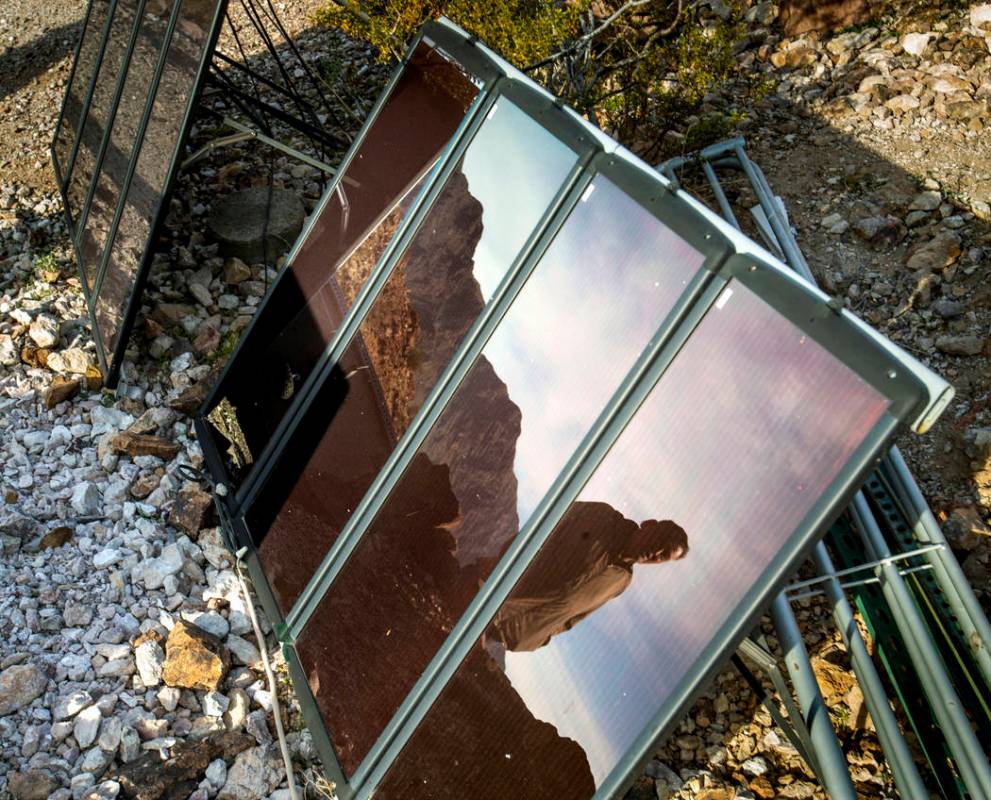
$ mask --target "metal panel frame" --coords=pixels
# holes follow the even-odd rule
[[[152,258],[151,244],[166,215],[186,140],[219,32],[227,0],[216,0],[216,7],[180,123],[180,130],[175,149],[170,158],[165,181],[135,275],[134,285],[128,298],[113,352],[109,354],[96,321],[96,306],[147,129],[184,1],[176,0],[171,10],[131,152],[119,199],[95,276],[92,291],[88,289],[81,246],[86,221],[95,188],[102,172],[103,160],[108,146],[134,49],[144,20],[146,0],[139,0],[121,71],[117,77],[97,158],[79,220],[73,219],[68,202],[67,191],[110,33],[115,20],[118,0],[110,0],[101,40],[100,51],[92,73],[68,165],[60,165],[54,147],[63,122],[68,93],[64,97],[54,139],[50,148],[62,198],[64,212],[78,263],[100,365],[106,386],[114,387],[118,379],[124,352],[127,346]],[[83,31],[77,46],[68,89],[77,72],[79,53],[95,0],[90,0]]]
[[[949,388],[847,313],[829,306],[828,299],[695,201],[687,197],[626,151],[602,152],[604,136],[593,129],[593,143],[541,221],[518,260],[455,355],[422,408],[285,621],[277,626],[305,717],[322,758],[342,800],[370,796],[492,616],[640,406],[730,280],[741,282],[889,399],[892,404],[771,563],[706,650],[596,793],[596,798],[613,796],[632,780],[635,767],[651,756],[653,745],[674,726],[703,685],[698,675],[712,675],[811,547],[820,531],[854,494],[882,448],[898,428],[941,402]],[[326,728],[303,672],[294,641],[400,477],[404,467],[423,439],[594,175],[614,176],[632,198],[651,208],[663,208],[678,234],[696,239],[707,260],[529,520],[505,554],[350,781],[340,769]],[[370,307],[401,248],[395,247],[383,256],[310,381],[309,390],[286,416],[284,430],[291,433]],[[249,568],[269,612],[280,618],[245,526],[244,514],[289,439],[283,434],[272,454],[232,516],[229,501],[221,501],[222,515],[238,540],[249,547]],[[422,34],[469,61],[485,51],[446,22],[426,26]],[[534,96],[591,128],[544,91],[534,87]],[[198,433],[215,395],[214,391],[196,420]],[[416,227],[411,221],[393,240],[409,236]],[[429,189],[441,184],[443,170],[435,170]],[[530,82],[512,74],[512,82],[530,86]],[[204,448],[212,468],[219,459]],[[335,188],[330,186],[317,213]]]
[[[137,268],[134,284],[129,297],[112,358],[107,366],[106,383],[111,386],[116,385],[131,330],[141,303],[141,298],[148,276],[153,256],[152,244],[167,215],[181,160],[190,131],[193,116],[205,83],[205,79],[224,16],[227,0],[216,0],[216,8],[181,122],[179,135],[171,156],[165,182],[143,249],[143,257]],[[108,238],[108,245],[94,294],[94,301],[100,290],[114,242]],[[140,150],[134,157],[132,162],[135,167],[140,156]],[[156,79],[156,93],[163,68],[164,64]],[[126,201],[126,191],[121,197]]]

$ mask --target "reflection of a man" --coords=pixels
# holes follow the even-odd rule
[[[546,645],[553,636],[565,632],[610,600],[620,595],[632,583],[634,564],[655,564],[684,557],[688,549],[686,532],[672,521],[649,520],[637,525],[604,502],[575,502],[494,618],[487,635],[487,649],[501,662],[501,649],[519,652],[532,651]]]
[[[684,557],[689,548],[685,531],[674,522],[649,520],[638,525],[604,502],[574,502],[489,626],[480,646],[473,647],[410,742],[404,769],[394,769],[376,791],[379,798],[391,800],[419,793],[435,798],[471,797],[475,800],[501,800],[509,787],[526,787],[527,800],[588,800],[596,790],[588,755],[579,743],[561,734],[553,725],[536,717],[504,671],[505,651],[534,651],[570,628],[631,586],[634,564],[655,564]],[[433,553],[430,564],[443,562],[442,549]]]

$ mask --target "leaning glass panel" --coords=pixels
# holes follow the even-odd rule
[[[299,637],[296,645],[310,688],[329,726],[342,769],[349,775],[357,768],[488,575],[505,552],[702,264],[704,257],[602,175],[592,182],[537,265],[534,272],[458,388]]]
[[[109,6],[108,0],[93,0],[82,36],[72,75],[71,84],[67,87],[62,116],[53,145],[53,151],[60,173],[59,178],[64,182],[68,176],[66,172],[70,165],[72,150],[85,110],[84,105],[94,71],[100,54],[104,27],[106,23]]]
[[[175,0],[158,0],[146,3],[139,34],[127,68],[127,73],[105,153],[87,217],[83,224],[81,243],[82,268],[87,291],[92,291],[104,253],[106,242],[124,185],[125,180],[135,146],[138,129],[152,83]]]
[[[183,0],[147,126],[114,240],[111,246],[103,279],[97,289],[94,312],[96,326],[109,363],[119,343],[126,314],[151,234],[151,229],[168,180],[171,160],[181,139],[183,118],[195,87],[197,69],[203,57],[217,3],[198,0]]]
[[[216,451],[228,454],[224,465],[235,488],[239,486],[287,411],[297,387],[303,384],[344,318],[349,306],[397,230],[432,164],[456,131],[479,89],[468,75],[426,44],[420,44],[352,159],[335,192],[320,209],[298,251],[253,324],[215,394],[223,426],[229,437],[215,427],[209,429]]]
[[[418,796],[482,799],[522,795],[533,800],[588,800],[663,707],[680,681],[696,674],[714,638],[747,608],[746,600],[784,546],[796,547],[795,532],[887,410],[888,400],[746,288],[732,282],[708,313],[564,515],[427,714],[376,791],[381,800]],[[364,655],[350,647],[347,662]]]
[[[400,439],[565,180],[577,159],[575,153],[514,105],[503,98],[479,130],[403,254],[334,373],[311,404],[267,482],[245,514],[265,571],[284,614],[291,608]],[[348,301],[361,288],[347,263],[337,273]]]
[[[107,126],[113,124],[113,111],[111,107],[121,70],[127,67],[124,61],[132,34],[137,8],[137,0],[118,0],[113,16],[110,30],[98,72],[90,105],[81,131],[78,148],[71,172],[66,179],[66,205],[74,226],[73,235],[84,222],[81,217],[86,196],[95,172],[100,166],[98,162],[100,148]]]

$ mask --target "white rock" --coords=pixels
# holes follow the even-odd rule
[[[123,729],[123,725],[120,719],[115,717],[110,717],[103,722],[98,739],[97,744],[103,750],[112,753],[117,750],[120,744]]]
[[[227,780],[228,769],[225,761],[221,758],[211,761],[205,771],[204,776],[214,790],[217,791],[223,787]]]
[[[230,702],[226,696],[219,692],[214,691],[212,692],[207,692],[204,696],[202,705],[203,711],[207,716],[214,717],[221,717],[227,709]]]
[[[281,783],[283,775],[268,748],[259,746],[245,751],[238,755],[234,763],[228,771],[226,782],[218,795],[218,800],[261,800],[269,795]]]
[[[100,513],[102,505],[102,498],[98,488],[92,483],[88,482],[84,482],[76,485],[73,490],[70,501],[73,508],[80,516],[92,516]]]
[[[218,613],[213,611],[197,611],[182,611],[181,616],[184,620],[188,621],[207,632],[222,639],[227,636],[230,629],[230,625],[226,619]]]
[[[141,745],[140,737],[134,728],[126,726],[122,729],[119,751],[120,760],[124,763],[129,763],[134,760],[140,755]]]
[[[971,25],[983,31],[991,31],[991,4],[982,4],[971,8],[970,13],[970,21]]]
[[[768,771],[769,767],[767,762],[762,756],[754,756],[743,761],[741,765],[741,769],[744,773],[753,777],[762,775]]]
[[[103,569],[115,563],[123,558],[124,554],[123,552],[114,548],[105,548],[97,553],[93,558],[94,566],[99,569]]]
[[[56,344],[59,338],[59,324],[55,319],[47,315],[40,314],[31,323],[28,330],[28,335],[38,347],[49,348]]]
[[[19,359],[17,348],[9,334],[2,334],[0,337],[0,365],[10,366],[18,363]]]
[[[174,711],[178,704],[181,694],[180,688],[164,686],[157,692],[156,696],[163,708],[168,712]]]
[[[89,356],[81,348],[70,348],[51,354],[48,359],[47,364],[48,369],[57,372],[80,374],[85,374],[92,362]]]
[[[909,33],[904,36],[901,41],[902,48],[908,53],[915,56],[921,56],[926,50],[933,34],[929,33]]]
[[[76,691],[59,699],[54,706],[53,713],[55,720],[59,721],[69,719],[93,704],[93,698],[87,691]]]
[[[150,687],[157,686],[161,681],[165,658],[165,654],[161,646],[153,640],[146,640],[135,649],[135,664],[140,677],[145,686]]]
[[[134,661],[130,658],[121,658],[108,661],[97,670],[97,674],[101,677],[125,677],[133,674],[135,667]]]
[[[132,573],[132,581],[137,582],[143,582],[147,590],[157,589],[162,587],[166,577],[177,574],[183,567],[184,559],[178,544],[174,543],[164,547],[160,557],[148,560],[137,565]]]
[[[80,711],[76,717],[73,728],[73,732],[79,746],[82,749],[88,748],[96,739],[102,719],[101,711],[95,706],[90,706]]]
[[[47,684],[47,678],[40,668],[33,664],[28,663],[11,666],[0,673],[0,718],[27,705],[44,692]]]
[[[262,666],[260,653],[256,646],[240,636],[229,636],[226,643],[234,659],[235,663],[243,664],[252,668],[261,668]]]

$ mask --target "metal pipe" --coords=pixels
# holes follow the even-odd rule
[[[828,712],[805,648],[802,636],[790,604],[783,593],[775,598],[771,610],[787,669],[796,692],[815,751],[821,772],[819,777],[833,800],[856,799],[856,794],[845,758],[831,723]]]
[[[850,657],[854,672],[863,692],[865,701],[900,793],[903,797],[924,800],[928,794],[887,698],[885,690],[857,626],[853,611],[837,578],[837,572],[825,544],[818,542],[813,552],[813,558],[820,573],[827,578],[825,582],[825,591],[833,605],[833,616]]]
[[[851,514],[869,552],[877,559],[885,559],[878,568],[878,575],[883,578],[881,588],[893,612],[892,616],[908,647],[911,660],[930,696],[930,704],[955,759],[964,782],[975,798],[991,796],[991,768],[963,710],[962,705],[946,674],[944,666],[932,641],[917,607],[894,564],[890,562],[891,552],[871,512],[865,495],[861,490],[855,497],[851,507]]]
[[[916,540],[944,546],[939,552],[928,552],[924,556],[933,567],[946,597],[965,635],[966,640],[987,684],[991,688],[991,652],[987,649],[991,643],[991,627],[958,561],[951,551],[943,533],[897,447],[893,447],[884,462],[891,486],[907,514],[915,519],[909,519]]]

